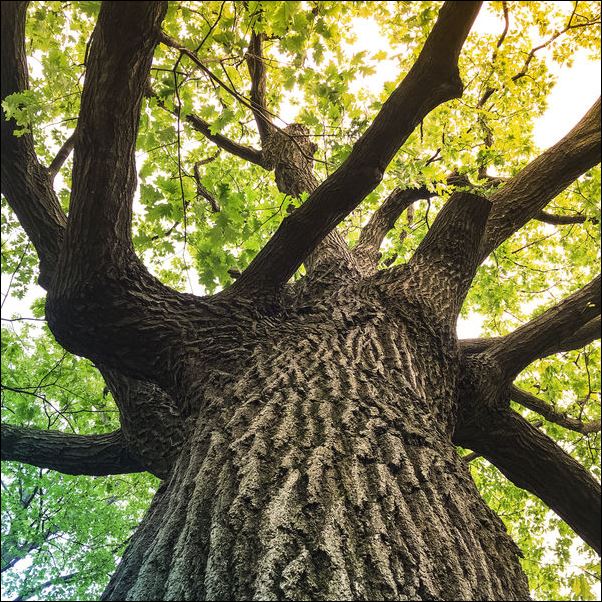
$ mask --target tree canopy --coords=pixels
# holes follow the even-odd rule
[[[442,5],[438,2],[217,2],[169,2],[144,95],[136,146],[137,187],[132,224],[134,249],[152,274],[178,291],[211,294],[231,285],[242,287],[265,277],[257,256],[305,205],[309,191],[289,195],[273,173],[276,154],[266,142],[271,130],[297,142],[300,156],[314,153],[315,188],[341,166],[418,58]],[[496,201],[521,171],[544,151],[534,140],[534,125],[546,109],[560,67],[570,66],[576,55],[599,61],[600,2],[487,2],[458,56],[463,93],[441,91],[446,100],[409,129],[407,140],[398,151],[395,147],[381,181],[353,210],[344,208],[349,190],[364,184],[363,175],[343,189],[338,232],[365,261],[389,268],[402,265],[412,257],[453,192],[474,192]],[[91,477],[65,474],[19,462],[2,463],[2,590],[12,599],[97,599],[160,482],[157,476],[140,472],[132,459],[130,474]],[[2,200],[2,248],[3,306],[20,309],[2,315],[2,437],[9,441],[25,427],[110,437],[120,425],[113,397],[94,363],[65,351],[51,335],[44,318],[44,272],[33,244],[3,195]],[[547,206],[505,241],[488,249],[462,308],[462,317],[481,316],[483,337],[504,337],[585,286],[600,272],[600,168],[598,164],[554,191],[542,190],[551,199]],[[2,109],[17,138],[32,135],[40,165],[47,166],[63,211],[68,212],[72,191],[72,150],[80,131],[76,128],[88,69],[90,44],[101,2],[29,2],[25,34],[30,84],[3,96]],[[600,480],[600,354],[599,317],[554,354],[543,353],[524,370],[519,359],[511,406]],[[496,468],[469,450],[461,450],[487,503],[501,516],[524,555],[523,566],[538,599],[591,600],[601,575],[596,553],[539,499],[510,483]],[[303,277],[304,247],[315,233],[309,230],[290,243],[289,251],[301,259],[269,266],[282,282]],[[584,117],[570,113],[558,127],[558,141]],[[376,144],[386,146],[386,130]]]

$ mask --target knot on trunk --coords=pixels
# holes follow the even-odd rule
[[[267,169],[275,169],[275,180],[278,188],[281,192],[297,198],[304,192],[310,193],[317,187],[318,183],[312,172],[313,156],[318,147],[310,140],[309,130],[302,124],[292,124],[281,130],[274,130],[263,146],[262,152]]]

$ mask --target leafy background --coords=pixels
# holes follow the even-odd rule
[[[251,29],[266,33],[267,100],[279,126],[295,121],[307,125],[318,147],[315,169],[319,179],[327,176],[345,159],[353,144],[414,61],[441,5],[434,2],[170,2],[165,31],[196,52],[211,72],[244,97],[250,86],[244,58]],[[477,26],[466,43],[460,65],[465,95],[434,110],[411,136],[388,169],[384,181],[341,226],[352,244],[374,209],[395,186],[427,185],[438,196],[416,203],[412,222],[403,216],[384,242],[383,265],[402,263],[410,257],[453,188],[445,183],[450,172],[457,171],[486,192],[492,184],[481,177],[484,170],[497,177],[511,177],[541,151],[534,142],[534,123],[543,115],[559,69],[570,65],[576,55],[599,61],[600,2],[507,2],[509,29],[498,48],[504,26],[504,2],[486,3],[484,27]],[[150,270],[171,286],[205,295],[232,283],[231,270],[243,270],[281,222],[292,200],[277,191],[272,174],[223,152],[201,167],[202,182],[221,205],[217,213],[197,193],[193,164],[213,156],[217,148],[185,124],[185,116],[192,112],[213,124],[213,130],[248,145],[259,144],[249,109],[171,48],[158,47],[151,75],[152,95],[144,100],[138,142],[139,187],[135,203],[134,243]],[[68,476],[16,463],[2,463],[2,590],[10,598],[97,599],[159,482],[147,474],[97,478]],[[108,432],[118,427],[118,413],[97,371],[89,361],[67,353],[55,343],[43,320],[43,291],[36,286],[37,256],[11,210],[2,198],[2,420],[8,423],[80,433]],[[585,223],[556,227],[533,220],[505,243],[481,266],[461,316],[482,321],[482,335],[505,334],[588,282],[599,268],[600,167],[586,174],[555,199],[547,209],[557,214],[588,216]],[[41,161],[48,164],[76,125],[88,43],[99,9],[99,2],[32,2],[28,11],[27,36],[31,90],[8,98],[3,107],[24,131],[33,131]],[[471,462],[472,474],[487,502],[498,512],[524,553],[523,563],[536,599],[594,600],[601,574],[596,555],[537,499],[512,485],[493,467],[479,457]],[[519,384],[569,415],[586,421],[600,418],[600,344],[595,343],[583,349],[538,361],[519,376]],[[600,434],[580,435],[517,407],[600,479]],[[69,210],[70,158],[55,181],[64,210]],[[562,135],[582,116],[574,113],[558,126]],[[532,54],[525,76],[517,77],[534,47],[546,45]],[[496,90],[484,105],[478,102],[490,87]]]

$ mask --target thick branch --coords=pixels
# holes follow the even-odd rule
[[[513,385],[510,387],[510,395],[512,400],[529,409],[539,414],[547,420],[565,428],[584,434],[600,432],[601,428],[601,421],[597,420],[586,422],[570,417],[565,413],[557,412],[551,405],[528,392]]]
[[[1,429],[1,448],[2,460],[22,462],[43,468],[55,470],[66,474],[102,476],[112,474],[120,474],[145,471],[145,469],[137,460],[133,458],[127,448],[121,430],[105,435],[76,435],[53,431],[45,431],[31,428],[2,424]]]
[[[264,34],[252,31],[249,47],[245,57],[251,79],[251,86],[250,97],[254,115],[262,143],[266,140],[274,128],[268,113],[265,96],[266,92],[266,73],[265,64],[263,58],[263,46]]]
[[[48,172],[39,162],[36,156],[33,138],[29,132],[17,138],[13,134],[16,128],[13,120],[7,121],[2,109],[1,139],[2,163],[1,162],[2,191],[33,244],[40,259],[40,285],[48,287],[60,252],[66,219],[52,187],[52,182]],[[25,23],[27,2],[1,2],[1,93],[2,101],[11,94],[28,90],[28,78],[25,48]]]
[[[481,2],[446,2],[440,12],[436,23],[418,59],[408,74],[384,105],[368,129],[357,142],[346,161],[325,181],[293,215],[284,220],[276,233],[232,287],[230,291],[274,291],[286,282],[320,241],[378,185],[388,164],[419,122],[433,109],[441,103],[461,95],[462,85],[458,74],[457,61],[460,51],[480,6]]]
[[[560,141],[529,164],[491,197],[493,205],[481,251],[482,259],[531,219],[535,218],[548,203],[577,178],[600,162],[600,144],[601,138],[600,115],[600,100],[599,98],[579,123]]]
[[[481,436],[462,443],[485,457],[516,485],[536,495],[570,525],[572,529],[600,554],[601,517],[600,486],[592,475],[548,437],[512,410],[503,410],[492,414],[487,424],[482,424]]]
[[[186,115],[187,122],[197,131],[201,133],[218,146],[230,153],[243,159],[258,165],[264,167],[264,162],[262,152],[254,148],[239,144],[218,133],[211,133],[211,126],[208,122],[193,114]]]
[[[375,212],[361,232],[358,242],[353,251],[357,260],[375,267],[378,262],[379,250],[386,235],[394,226],[399,217],[411,204],[420,199],[427,199],[435,194],[423,187],[403,190],[399,188],[395,188]]]
[[[173,384],[173,353],[185,327],[186,317],[195,311],[194,299],[170,289],[151,276],[136,256],[131,241],[132,202],[137,179],[135,164],[135,146],[141,104],[155,47],[159,40],[160,24],[167,9],[166,2],[104,2],[102,6],[91,43],[76,136],[70,213],[55,280],[49,292],[46,305],[48,323],[57,340],[68,350],[141,379],[149,379],[169,387]]]
[[[574,350],[579,349],[600,338],[601,334],[601,317],[597,316],[565,339],[556,341],[541,354],[541,357]],[[504,337],[493,337],[487,338],[464,339],[459,341],[460,346],[463,354],[468,355],[472,355],[482,353],[501,341]]]
[[[69,153],[74,142],[74,134],[67,140],[47,171],[39,162],[35,155],[32,136],[28,134],[18,137],[13,137],[14,124],[2,118],[2,190],[40,256],[40,282],[45,288],[49,288],[57,263],[67,221],[53,190],[50,176]],[[112,391],[119,408],[124,432],[128,445],[153,473],[160,475],[169,469],[174,451],[177,447],[179,420],[170,397],[155,385],[128,378],[114,371],[103,370],[103,375],[111,385]],[[10,94],[27,89],[27,72],[24,35],[26,2],[2,2],[2,99]],[[151,443],[146,432],[140,428],[139,414],[141,410],[160,435]]]
[[[167,8],[167,2],[106,2],[102,5],[90,48],[77,131],[72,178],[73,182],[69,222],[66,230],[65,247],[71,251],[77,248],[77,259],[85,269],[117,260],[114,255],[121,253],[124,246],[130,247],[130,237],[132,202],[137,180],[135,164],[135,147],[141,104],[155,47],[159,39],[160,25]],[[86,241],[83,250],[80,243]]]
[[[508,335],[500,339],[485,353],[497,362],[506,377],[511,378],[515,376],[533,361],[550,354],[550,350],[557,348],[557,342],[570,337],[600,314],[600,275],[590,283],[563,301]]]
[[[437,217],[430,230],[420,244],[408,265],[429,295],[436,299],[441,311],[449,312],[455,319],[479,264],[479,248],[486,224],[491,205],[487,199],[467,192],[460,192],[452,195]]]

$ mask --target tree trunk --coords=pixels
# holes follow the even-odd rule
[[[415,303],[398,304],[394,315],[384,292],[354,284],[338,290],[349,302],[299,299],[292,319],[266,319],[253,324],[258,339],[243,368],[226,380],[204,389],[199,415],[188,420],[189,435],[171,477],[164,482],[103,596],[108,600],[528,600],[528,584],[518,562],[519,551],[496,516],[478,494],[465,462],[458,456],[451,441],[457,391],[458,358],[456,337],[422,319]]]

